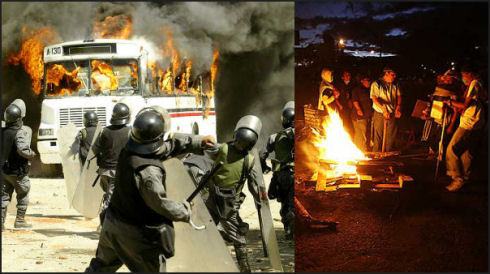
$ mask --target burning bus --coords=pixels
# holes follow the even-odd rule
[[[75,124],[80,130],[83,126],[83,115],[85,111],[92,110],[96,112],[102,126],[108,125],[114,105],[122,99],[130,105],[133,120],[139,110],[145,107],[156,105],[166,108],[172,118],[172,132],[203,134],[216,136],[216,120],[213,95],[217,53],[215,54],[210,72],[191,77],[191,60],[184,60],[181,67],[174,66],[165,70],[158,69],[156,65],[148,60],[148,50],[138,43],[130,40],[108,39],[97,39],[68,42],[46,46],[43,53],[44,69],[41,94],[42,98],[41,121],[38,132],[37,145],[42,164],[57,164],[62,162],[59,153],[57,134],[59,128],[70,123]]]

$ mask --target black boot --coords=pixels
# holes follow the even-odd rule
[[[250,266],[248,261],[248,257],[247,250],[245,245],[234,245],[236,256],[238,263],[240,272],[244,272],[249,273],[251,272]]]
[[[14,225],[15,228],[31,228],[32,226],[32,224],[26,223],[25,220],[26,209],[17,209],[17,214]]]
[[[7,208],[2,208],[2,231],[6,230],[5,229],[4,223],[5,223],[6,218]]]

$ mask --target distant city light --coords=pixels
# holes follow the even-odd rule
[[[340,45],[344,45],[344,40],[342,39],[340,39],[339,42]]]
[[[374,50],[371,50],[370,53],[373,54],[374,54]]]
[[[455,64],[455,62],[451,62],[451,65],[454,66]]]

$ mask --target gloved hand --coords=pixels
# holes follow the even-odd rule
[[[186,221],[189,222],[191,218],[192,212],[192,208],[193,204],[192,202],[190,203],[186,201],[183,201],[184,206],[185,206],[189,213],[189,220]]]
[[[206,148],[212,148],[216,143],[216,141],[214,137],[210,135],[209,135],[202,137],[202,141],[201,145]]]

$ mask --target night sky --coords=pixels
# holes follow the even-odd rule
[[[345,53],[352,56],[361,57],[380,57],[397,56],[411,66],[422,65],[428,70],[440,71],[449,68],[451,61],[460,64],[471,62],[486,67],[488,56],[488,3],[484,2],[462,3],[453,2],[449,3],[418,3],[400,2],[396,3],[380,2],[297,2],[295,6],[296,26],[300,36],[300,48],[323,42],[322,33],[326,30],[337,42],[342,38],[345,42]]]

